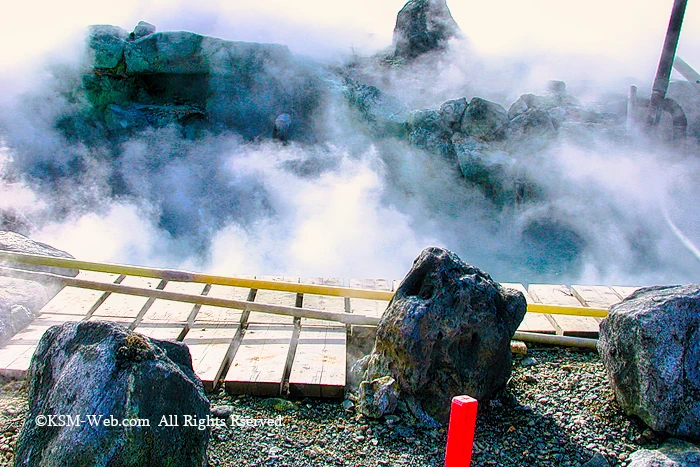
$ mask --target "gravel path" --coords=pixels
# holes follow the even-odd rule
[[[658,441],[641,422],[626,417],[620,410],[606,381],[603,367],[596,353],[554,348],[531,348],[527,356],[516,360],[508,392],[498,400],[482,404],[479,410],[472,466],[582,466],[598,451],[613,465],[626,466],[629,454],[644,444],[655,448]],[[442,466],[447,435],[444,430],[433,430],[420,428],[402,406],[395,415],[371,421],[354,412],[349,401],[324,402],[309,399],[290,401],[243,396],[230,396],[221,391],[211,397],[213,411],[234,421],[233,425],[213,428],[209,450],[210,466],[416,466]],[[12,451],[26,405],[26,393],[19,383],[11,383],[0,389],[0,465],[11,465]],[[273,426],[261,426],[257,420],[268,420]]]

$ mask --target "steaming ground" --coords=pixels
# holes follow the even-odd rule
[[[147,129],[121,141],[100,140],[102,133],[96,128],[90,145],[70,137],[64,128],[86,103],[79,91],[83,65],[76,61],[46,68],[39,83],[5,95],[0,113],[0,210],[4,211],[3,226],[67,251],[81,259],[189,269],[226,274],[282,274],[302,276],[402,278],[421,249],[430,245],[445,246],[501,281],[638,285],[695,282],[700,278],[700,262],[691,249],[700,243],[700,159],[693,143],[684,148],[649,142],[644,136],[566,138],[550,149],[519,155],[527,175],[541,186],[545,196],[518,206],[495,206],[466,182],[451,164],[394,138],[372,135],[342,99],[329,97],[317,124],[320,137],[312,144],[281,144],[265,138],[253,142],[233,133],[208,134],[197,140],[187,139],[178,128]],[[369,66],[365,71],[366,79],[414,108],[437,107],[445,100],[462,96],[490,98],[508,107],[536,78],[539,68],[518,62],[502,64],[477,59],[458,47],[436,66],[381,74]],[[552,221],[537,231],[528,228],[543,218]],[[565,228],[565,236],[546,230],[552,226]],[[425,79],[438,83],[427,89]]]

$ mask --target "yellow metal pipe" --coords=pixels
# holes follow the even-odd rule
[[[334,321],[347,324],[377,326],[380,318],[371,317],[358,314],[339,312],[332,312],[307,308],[291,307],[228,299],[197,295],[178,293],[155,289],[150,289],[130,286],[114,283],[106,283],[79,279],[47,273],[24,271],[0,267],[0,272],[11,272],[13,276],[24,279],[33,280],[57,281],[67,286],[159,299],[236,309],[250,312],[254,311],[295,317]]]
[[[283,282],[272,281],[203,274],[184,271],[105,263],[81,261],[73,259],[0,251],[0,260],[21,263],[71,269],[78,269],[109,273],[158,278],[173,281],[192,282],[259,289],[343,297],[368,299],[389,301],[393,295],[392,291],[371,290],[332,286]]]
[[[0,260],[12,262],[71,269],[78,269],[109,273],[158,278],[167,280],[221,285],[309,294],[388,301],[393,297],[393,292],[389,291],[362,289],[343,287],[271,281],[194,273],[185,271],[154,268],[106,263],[81,261],[73,259],[0,251]],[[607,308],[578,307],[529,303],[527,307],[528,312],[539,313],[594,317],[607,317]]]

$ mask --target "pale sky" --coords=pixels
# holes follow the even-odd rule
[[[253,2],[226,0],[183,1],[179,0],[122,0],[118,2],[87,0],[15,0],[5,6],[0,24],[0,70],[27,63],[46,53],[71,40],[76,40],[89,24],[114,24],[129,30],[141,19],[156,24],[159,30],[180,29],[237,40],[263,41],[286,43],[294,52],[320,56],[330,55],[335,51],[359,50],[371,52],[390,45],[396,15],[405,0],[356,0],[350,3],[313,0],[257,0]],[[616,72],[628,76],[653,74],[661,48],[673,0],[590,0],[578,2],[551,0],[447,1],[453,15],[477,52],[485,56],[555,55],[582,56],[615,62]],[[695,2],[689,2],[678,54],[696,68],[700,66],[700,6]]]

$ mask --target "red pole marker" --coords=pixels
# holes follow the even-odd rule
[[[478,401],[468,396],[455,396],[452,401],[445,460],[445,467],[469,467],[471,462],[472,450],[477,412],[478,405]]]

